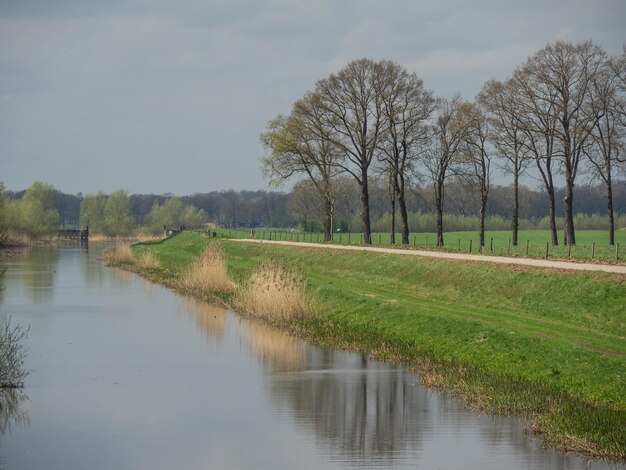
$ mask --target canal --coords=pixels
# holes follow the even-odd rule
[[[545,449],[524,432],[524,423],[518,419],[477,414],[452,398],[420,387],[418,378],[403,366],[375,361],[358,354],[314,347],[267,326],[212,305],[195,301],[121,270],[105,267],[97,259],[106,245],[91,243],[88,249],[78,245],[44,246],[14,253],[0,261],[3,269],[0,314],[29,329],[26,369],[30,370],[23,393],[0,402],[0,469],[256,469],[397,468],[452,469],[615,468],[609,464],[593,463]]]

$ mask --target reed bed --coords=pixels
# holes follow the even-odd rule
[[[127,244],[119,244],[114,247],[106,251],[103,256],[103,260],[108,264],[133,264],[135,261],[132,251],[131,246]]]
[[[228,293],[232,292],[236,289],[236,285],[231,279],[228,274],[225,254],[221,247],[214,245],[209,245],[181,277],[178,282],[178,288],[185,293],[202,297],[203,296],[210,293]]]
[[[252,315],[274,321],[279,320],[285,320],[305,317],[311,314],[312,308],[306,298],[304,277],[272,261],[263,261],[251,274],[247,284],[241,292],[236,301],[237,306],[243,311]]]
[[[144,270],[152,269],[156,269],[160,267],[160,263],[153,251],[144,251],[138,256],[136,263],[138,268]]]

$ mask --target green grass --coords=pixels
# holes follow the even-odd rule
[[[534,430],[543,433],[546,441],[557,448],[617,459],[626,458],[626,279],[615,275],[566,273],[472,263],[467,263],[360,252],[334,252],[308,248],[244,244],[223,241],[222,245],[227,255],[230,274],[240,284],[262,260],[272,258],[305,273],[318,314],[312,318],[282,325],[317,343],[367,352],[377,357],[402,361],[416,368],[427,385],[446,388],[473,405],[490,412],[530,416]],[[152,276],[165,282],[173,278],[210,240],[201,234],[184,232],[166,241],[140,244],[135,250],[154,249],[163,264]]]
[[[518,247],[510,245],[511,231],[487,231],[485,237],[485,246],[482,254],[544,258],[548,249],[548,258],[569,259],[584,261],[597,260],[615,262],[616,246],[608,245],[608,230],[576,230],[577,245],[570,247],[563,245],[563,232],[559,232],[559,246],[550,245],[550,232],[546,230],[520,230],[518,236]],[[477,231],[449,232],[444,234],[445,247],[436,248],[436,234],[428,232],[410,234],[410,246],[413,247],[466,253],[470,252],[470,240],[472,253],[477,253],[479,249],[479,239]],[[322,233],[306,233],[292,232],[284,230],[256,229],[254,233],[255,238],[315,242],[320,242],[324,239]],[[333,244],[361,244],[363,239],[361,233],[334,233]],[[219,238],[251,238],[251,230],[225,229],[213,230]],[[620,245],[619,261],[626,262],[626,230],[620,229],[615,232],[615,243]],[[390,246],[390,233],[372,233],[372,245]],[[400,245],[402,236],[398,232],[395,242]]]

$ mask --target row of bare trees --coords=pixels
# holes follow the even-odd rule
[[[436,98],[416,74],[393,62],[362,59],[350,63],[337,73],[317,82],[314,90],[296,102],[288,116],[280,115],[271,121],[260,139],[268,153],[262,159],[262,169],[272,184],[279,185],[291,178],[304,176],[310,180],[324,203],[324,228],[326,239],[331,240],[340,174],[350,174],[360,187],[360,210],[365,243],[371,243],[371,234],[368,179],[374,175],[388,180],[392,242],[395,242],[395,213],[399,212],[403,245],[410,243],[405,191],[412,183],[426,176],[432,184],[437,216],[437,244],[443,245],[443,217],[446,181],[451,175],[471,179],[480,195],[480,242],[484,244],[485,218],[492,173],[496,165],[513,175],[512,242],[517,245],[519,221],[518,191],[520,176],[530,168],[539,175],[548,196],[552,243],[558,244],[555,202],[555,177],[562,174],[565,184],[565,241],[575,245],[573,206],[575,181],[582,169],[591,171],[606,184],[611,245],[613,241],[612,177],[624,161],[626,118],[626,48],[622,56],[612,57],[592,42],[575,44],[559,41],[544,47],[519,67],[504,81],[489,80],[474,101],[464,101],[458,95],[450,99]]]

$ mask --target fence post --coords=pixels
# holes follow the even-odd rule
[[[381,245],[381,234],[379,234],[379,245]]]
[[[509,238],[508,242],[507,255],[510,255],[511,243],[511,239]]]
[[[527,240],[526,245],[526,256],[530,255],[529,254],[529,240]]]
[[[615,253],[615,261],[618,261],[619,253],[619,243],[616,244]]]
[[[490,250],[492,254],[493,252],[493,237],[491,237],[490,240]]]
[[[593,260],[595,256],[595,242],[593,242],[592,245],[592,250],[591,259]]]
[[[339,242],[340,244],[342,241],[342,233],[340,233]]]
[[[414,236],[413,239],[413,246],[416,247],[416,236]]]
[[[351,242],[351,232],[348,232],[348,244],[352,243]]]
[[[472,251],[472,239],[470,239],[469,242],[469,252],[471,255]]]
[[[458,250],[460,253],[461,249],[461,240],[459,237],[458,244]]]
[[[549,255],[549,242],[546,242],[546,253],[545,258],[547,259]]]

